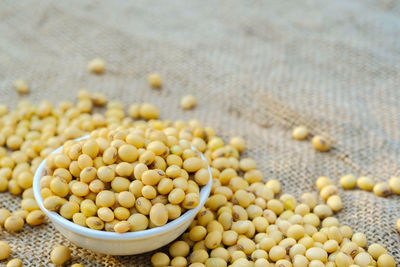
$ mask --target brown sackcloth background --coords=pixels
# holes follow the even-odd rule
[[[327,175],[338,181],[340,176],[349,173],[372,176],[378,181],[383,181],[394,175],[400,175],[400,4],[397,0],[277,1],[212,1],[208,0],[196,1],[89,1],[85,0],[63,1],[0,1],[0,102],[12,107],[20,98],[13,89],[14,80],[21,77],[31,85],[30,100],[37,102],[46,97],[56,103],[63,99],[74,100],[78,89],[84,87],[91,91],[103,91],[109,98],[122,100],[126,104],[151,100],[160,107],[163,118],[180,119],[198,118],[202,123],[215,127],[224,137],[239,135],[245,137],[248,143],[247,154],[255,158],[266,178],[278,178],[283,184],[283,191],[297,196],[306,191],[315,190],[314,181],[319,175]],[[337,214],[341,222],[367,234],[369,241],[383,243],[400,262],[400,241],[395,226],[396,219],[400,218],[399,197],[377,198],[371,193],[355,190],[340,193],[344,201],[344,209]],[[26,266],[49,266],[50,249],[57,244],[70,244],[48,223],[35,229],[25,225],[23,232],[15,236],[1,231],[1,237],[12,244],[12,257],[20,257]],[[91,266],[149,266],[149,254],[129,257],[103,256],[71,245],[73,262]],[[298,124],[307,124],[313,134],[325,134],[336,144],[330,153],[317,153],[308,141],[294,141],[291,137],[291,129]],[[87,72],[87,62],[94,57],[103,57],[107,63],[107,73],[100,77]],[[179,107],[180,96],[190,93],[197,95],[198,107],[191,111],[182,111]],[[146,82],[145,75],[156,70],[162,75],[165,84],[161,90],[150,89]],[[19,200],[11,198],[7,192],[0,195],[0,205],[13,209],[19,207]]]

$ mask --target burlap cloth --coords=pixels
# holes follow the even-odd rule
[[[193,1],[16,1],[0,1],[0,101],[13,107],[19,98],[12,88],[13,81],[19,77],[28,81],[32,90],[28,98],[37,102],[44,97],[56,103],[62,99],[74,100],[78,89],[84,87],[91,91],[102,91],[110,98],[122,100],[126,104],[151,100],[161,108],[163,118],[180,119],[198,118],[202,123],[215,127],[222,136],[240,135],[246,138],[248,145],[247,153],[256,159],[266,178],[278,178],[283,184],[283,191],[298,196],[303,192],[313,190],[316,177],[326,175],[336,180],[343,174],[369,175],[380,181],[400,173],[400,2],[378,0],[340,1]],[[344,201],[344,208],[338,215],[341,222],[367,234],[369,241],[383,243],[395,257],[400,261],[400,244],[394,221],[400,217],[399,197],[379,198],[368,192],[354,190],[340,193]],[[25,226],[22,233],[13,235],[3,231],[0,236],[12,245],[12,257],[20,257],[26,266],[49,266],[50,249],[57,244],[70,244],[48,223],[36,228]],[[105,256],[71,245],[73,261],[89,266],[149,266],[149,254],[127,257]],[[295,141],[291,139],[291,129],[298,124],[307,124],[313,134],[322,133],[335,143],[333,151],[324,154],[316,152],[308,141]],[[107,73],[101,77],[87,72],[87,62],[98,55],[107,61]],[[198,97],[198,107],[191,111],[182,111],[179,107],[180,97],[188,92]],[[165,83],[161,90],[149,89],[144,76],[155,71],[161,73]],[[0,195],[0,205],[13,209],[19,207],[19,200],[5,193]]]

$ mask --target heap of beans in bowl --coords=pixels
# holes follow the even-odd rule
[[[199,193],[201,187],[209,182],[210,177],[207,162],[200,159],[200,151],[204,151],[206,147],[205,141],[197,136],[192,142],[185,139],[179,139],[179,135],[191,135],[191,132],[180,132],[178,128],[160,121],[159,126],[153,127],[147,122],[142,121],[127,129],[120,127],[113,130],[105,128],[96,130],[91,133],[89,138],[76,141],[70,140],[64,144],[62,151],[48,156],[46,160],[45,176],[40,179],[41,193],[44,200],[44,205],[48,210],[55,211],[65,218],[71,220],[76,224],[98,230],[113,231],[120,233],[131,231],[138,231],[164,225],[169,221],[176,219],[187,210],[196,207],[200,201]]]

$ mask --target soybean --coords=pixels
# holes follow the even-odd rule
[[[357,178],[353,175],[352,174],[348,174],[341,177],[340,181],[339,181],[341,186],[345,189],[352,189],[356,186],[357,182]]]
[[[192,95],[185,95],[181,100],[180,104],[181,108],[187,110],[191,109],[195,106],[197,102],[196,98]]]
[[[147,80],[150,86],[154,88],[160,88],[162,84],[161,76],[157,73],[152,73],[147,76]]]
[[[103,59],[99,58],[95,58],[88,63],[88,67],[89,71],[95,74],[100,74],[104,73],[105,69],[105,63]]]
[[[3,260],[8,258],[10,254],[11,250],[11,249],[8,243],[4,241],[0,241],[0,260]]]
[[[306,139],[309,133],[308,129],[304,126],[298,126],[294,128],[292,133],[292,137],[297,140],[302,140]]]
[[[324,152],[326,152],[330,150],[330,145],[326,138],[322,137],[324,136],[317,135],[312,138],[312,143],[314,147],[317,151]]]
[[[50,257],[52,262],[57,265],[62,265],[70,259],[71,255],[71,253],[68,247],[61,245],[59,245],[52,249]]]

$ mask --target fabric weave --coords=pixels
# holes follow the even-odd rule
[[[317,176],[326,175],[337,181],[343,174],[368,175],[381,182],[393,175],[400,175],[400,2],[387,0],[287,1],[234,0],[214,1],[144,1],[91,1],[87,0],[59,1],[0,1],[0,101],[12,108],[20,98],[27,98],[37,103],[44,98],[56,103],[63,99],[74,100],[78,89],[84,87],[93,92],[104,92],[109,98],[123,101],[126,105],[136,102],[151,101],[160,107],[162,118],[185,119],[198,118],[202,123],[216,128],[218,133],[226,138],[236,135],[244,136],[248,144],[247,155],[255,158],[266,179],[277,178],[283,183],[283,192],[298,196],[307,191],[316,191],[314,183]],[[72,263],[80,263],[86,266],[149,266],[150,254],[125,257],[105,256],[71,245],[49,222],[39,227],[25,226],[23,231],[15,235],[3,231],[0,237],[12,245],[12,257],[22,258],[24,266],[49,266],[51,248],[58,244],[66,244],[72,247]],[[396,218],[400,218],[399,197],[378,198],[371,193],[357,190],[341,192],[345,207],[337,215],[341,222],[367,234],[369,243],[376,242],[383,244],[400,262],[400,241],[395,225]],[[312,147],[310,141],[296,141],[291,138],[291,129],[300,123],[308,126],[313,134],[324,134],[334,143],[334,149],[328,153],[318,153]],[[105,58],[107,70],[103,76],[92,75],[87,70],[87,62],[96,57]],[[198,106],[192,111],[183,111],[178,107],[181,96],[189,93],[198,96]],[[26,97],[19,97],[13,89],[13,81],[20,78],[30,83],[31,93]],[[146,75],[155,71],[160,73],[164,82],[161,90],[150,89],[146,82]],[[20,199],[3,192],[0,196],[0,205],[14,210],[19,208]]]

